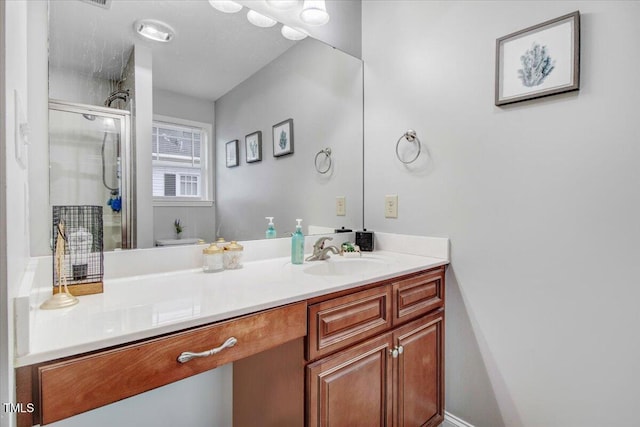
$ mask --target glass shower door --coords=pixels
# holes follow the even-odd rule
[[[50,194],[50,205],[94,205],[103,207],[104,243],[104,251],[132,247],[130,185],[129,180],[130,172],[129,112],[108,108],[58,102],[51,102],[49,107],[49,151],[50,167],[49,178]]]

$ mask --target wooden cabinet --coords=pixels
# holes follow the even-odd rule
[[[440,309],[435,312],[394,330],[393,335],[393,341],[395,348],[402,349],[394,360],[394,393],[393,426],[439,426],[444,420],[444,310]]]
[[[392,343],[392,335],[387,333],[311,364],[307,368],[308,400],[308,426],[345,427],[370,427],[391,425],[391,399],[393,394],[389,392],[392,382],[392,361],[389,355]]]
[[[406,277],[395,281],[382,283],[376,288],[327,300],[309,306],[308,359],[318,356],[325,356],[308,364],[306,370],[307,396],[307,425],[311,427],[370,426],[424,427],[438,426],[444,419],[444,267],[435,270]],[[344,339],[333,339],[331,346],[318,349],[324,331],[328,331],[326,317],[341,325]],[[374,324],[365,335],[354,331]],[[381,314],[391,312],[393,316],[382,323]],[[357,337],[369,338],[358,343]],[[387,307],[377,307],[384,302]],[[392,293],[393,298],[384,297]],[[378,332],[374,337],[371,331]]]
[[[308,401],[308,425],[326,427],[355,426],[369,427],[376,426],[437,426],[444,421],[444,368],[443,364],[444,328],[444,309],[439,309],[433,313],[384,334],[307,365]]]

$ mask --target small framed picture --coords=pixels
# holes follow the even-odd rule
[[[293,154],[294,150],[293,119],[288,119],[273,126],[273,156],[278,157],[286,155]]]
[[[230,168],[231,167],[235,167],[239,165],[238,156],[238,140],[234,140],[226,143],[225,149],[226,157],[226,167]]]
[[[580,52],[580,13],[577,11],[522,30],[497,39],[496,48],[495,103],[498,106],[571,91],[579,90]]]
[[[245,136],[245,142],[246,162],[249,163],[258,162],[262,160],[262,131],[257,131]]]

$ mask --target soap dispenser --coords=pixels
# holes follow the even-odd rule
[[[273,221],[274,217],[265,217],[265,219],[269,220],[268,227],[266,231],[266,239],[271,239],[276,238],[276,232]]]
[[[293,233],[292,240],[291,260],[292,264],[303,264],[304,260],[304,237],[301,226],[302,219],[296,219],[297,223],[296,227],[296,231]]]

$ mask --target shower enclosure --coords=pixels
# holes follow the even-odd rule
[[[104,250],[110,250],[135,247],[135,229],[133,209],[132,150],[129,111],[111,108],[52,100],[49,104],[49,149],[50,169],[49,173],[50,205],[92,205],[103,206],[104,242]]]

